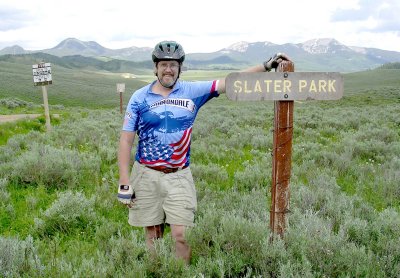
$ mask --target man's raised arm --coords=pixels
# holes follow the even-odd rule
[[[277,53],[267,61],[263,62],[263,64],[251,67],[241,71],[242,72],[263,72],[270,71],[274,68],[276,69],[281,62],[285,60],[290,61],[290,58],[285,54],[281,53]],[[225,78],[218,80],[218,85],[217,89],[219,94],[222,94],[226,92],[226,89]]]

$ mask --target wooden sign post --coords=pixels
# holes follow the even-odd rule
[[[51,64],[49,63],[43,63],[45,62],[33,65],[32,64],[33,77],[34,85],[37,86],[42,86],[43,101],[44,105],[45,114],[46,126],[46,130],[49,131],[51,130],[51,126],[49,109],[47,91],[46,85],[52,84],[52,77]]]
[[[271,235],[277,234],[282,237],[286,227],[286,214],[289,210],[290,189],[289,184],[291,172],[292,141],[293,133],[293,118],[294,100],[289,100],[287,101],[275,101],[274,106],[274,125],[273,148],[272,174],[271,197],[270,222],[270,227],[273,234]],[[294,72],[294,64],[288,61],[284,61],[278,65],[278,72]]]
[[[289,205],[290,193],[289,186],[291,171],[292,141],[293,133],[293,120],[294,100],[335,100],[340,99],[343,95],[343,77],[338,73],[305,72],[295,73],[293,63],[289,61],[284,61],[279,64],[276,72],[260,72],[256,73],[244,72],[238,72],[229,74],[226,79],[226,91],[228,99],[239,101],[256,101],[271,100],[275,101],[272,174],[270,221],[270,225],[272,236],[276,234],[283,237],[287,222],[286,215],[289,210]]]
[[[117,83],[117,93],[119,93],[120,97],[120,112],[122,115],[123,111],[123,100],[122,96],[124,91],[125,91],[125,83]]]

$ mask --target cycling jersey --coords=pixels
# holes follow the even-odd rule
[[[194,82],[178,81],[167,98],[152,92],[151,89],[155,82],[140,89],[133,94],[127,106],[123,127],[124,131],[137,132],[139,139],[135,158],[139,163],[151,166],[163,166],[171,168],[176,168],[190,165],[190,149],[192,128],[199,109],[210,99],[218,96],[217,87],[217,81],[200,81]]]

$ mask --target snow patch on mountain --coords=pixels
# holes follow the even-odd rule
[[[249,43],[244,41],[242,41],[231,45],[225,49],[223,50],[230,50],[244,53],[245,52],[246,52],[249,46]]]
[[[335,53],[338,51],[348,50],[350,49],[336,40],[331,38],[317,38],[319,39],[314,39],[306,41],[302,45],[303,50],[304,50],[309,53],[314,54],[320,54]]]

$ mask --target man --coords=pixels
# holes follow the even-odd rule
[[[192,127],[196,116],[201,106],[211,99],[225,92],[225,79],[211,81],[189,82],[178,80],[181,72],[185,54],[181,45],[173,41],[163,41],[156,45],[152,54],[152,59],[154,63],[154,72],[157,79],[150,84],[136,91],[132,96],[128,104],[121,134],[118,156],[120,180],[119,178],[118,200],[129,207],[129,223],[134,226],[144,227],[146,234],[146,243],[150,250],[154,250],[154,240],[163,236],[165,222],[171,226],[171,234],[175,242],[176,256],[189,264],[191,252],[190,248],[185,240],[185,228],[193,226],[195,210],[197,206],[196,193],[190,168],[190,147]],[[249,72],[256,72],[269,71],[277,66],[283,60],[290,60],[285,54],[277,54],[262,64],[245,70]],[[138,144],[133,168],[130,176],[130,155],[136,133],[138,137]]]

